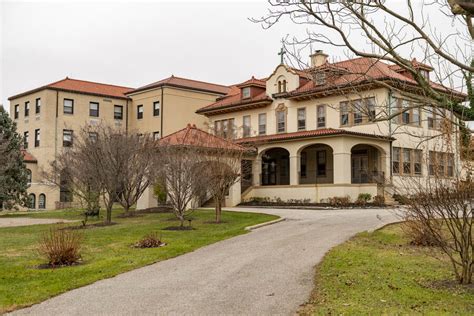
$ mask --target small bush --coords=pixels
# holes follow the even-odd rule
[[[396,201],[400,204],[404,205],[408,204],[409,200],[409,198],[407,196],[399,194],[394,194],[393,197],[394,200]]]
[[[378,206],[382,206],[385,205],[385,197],[382,195],[376,195],[374,198],[373,204]]]
[[[347,194],[346,196],[336,197],[338,196],[329,198],[329,204],[334,207],[346,207],[350,205],[351,201],[350,197]]]
[[[156,183],[154,187],[154,194],[156,197],[159,203],[160,204],[164,204],[166,203],[167,195],[166,187],[163,185],[159,183]]]
[[[156,232],[153,232],[146,235],[139,241],[135,244],[136,249],[137,248],[154,248],[162,246],[164,244],[161,239],[161,235],[160,237]]]
[[[429,246],[431,247],[436,246],[440,246],[438,239],[434,236],[428,228],[419,221],[411,219],[407,219],[401,226],[403,231],[407,236],[410,240],[410,244],[417,246]]]
[[[47,259],[50,266],[60,266],[71,265],[79,262],[81,258],[80,252],[83,239],[83,235],[77,232],[63,229],[52,228],[49,232],[45,233],[40,240],[38,248],[39,253]]]
[[[372,195],[369,193],[360,193],[358,196],[357,201],[358,201],[364,204],[368,203],[372,198]]]

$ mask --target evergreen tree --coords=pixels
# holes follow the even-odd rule
[[[9,209],[13,207],[26,205],[27,201],[28,173],[23,159],[23,155],[21,151],[23,138],[16,132],[16,124],[10,118],[4,109],[0,105],[0,208],[2,204],[4,208]]]

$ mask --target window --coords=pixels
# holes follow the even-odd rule
[[[454,154],[450,153],[448,153],[447,156],[447,176],[449,177],[453,177],[454,175]]]
[[[410,124],[411,121],[410,116],[410,102],[407,100],[402,99],[401,101],[402,105],[402,120],[401,120],[403,124]]]
[[[400,148],[398,147],[393,147],[392,154],[392,172],[395,174],[399,174],[400,172]]]
[[[40,194],[39,197],[38,204],[38,208],[41,209],[45,209],[46,205],[46,198],[45,194]]]
[[[73,145],[73,131],[71,130],[63,130],[63,147],[72,147]],[[90,133],[89,136],[90,138]]]
[[[137,108],[137,119],[142,119],[143,117],[143,105],[138,105]]]
[[[281,93],[282,91],[282,82],[280,81],[278,81],[278,93]]]
[[[422,150],[415,149],[414,152],[414,174],[417,175],[421,175],[422,173]]]
[[[29,116],[30,104],[29,100],[28,102],[27,100],[25,103],[24,114],[24,116],[27,117]]]
[[[402,156],[403,162],[403,174],[411,174],[411,149],[405,148],[403,148],[403,158]]]
[[[320,176],[326,176],[326,151],[318,151],[316,152],[317,162],[317,175]]]
[[[244,87],[246,88],[242,88],[242,98],[249,98],[250,96],[250,87]]]
[[[243,137],[249,137],[251,133],[251,122],[250,120],[251,118],[248,114],[247,116],[243,116]]]
[[[325,84],[326,80],[326,73],[322,72],[323,71],[319,71],[314,74],[314,80],[316,85],[321,85]]]
[[[28,148],[29,140],[29,133],[30,132],[26,131],[24,133],[23,141],[24,139],[23,148],[26,149]]]
[[[353,101],[352,109],[353,113],[353,124],[356,125],[360,124],[363,122],[362,107],[361,100],[357,100]]]
[[[67,171],[65,170],[63,170],[60,176],[60,202],[71,202],[73,201],[73,197],[72,193],[69,188],[69,184],[67,179]]]
[[[89,116],[94,117],[99,117],[99,103],[94,102],[90,102],[89,105]]]
[[[395,174],[401,174],[410,176],[422,174],[422,150],[414,149],[407,148],[393,147],[392,156],[392,172]]]
[[[32,193],[28,195],[28,208],[31,209],[36,209],[36,198],[35,194]]]
[[[376,117],[375,104],[375,98],[371,97],[373,98],[369,98],[365,99],[365,101],[367,109],[368,121],[370,122],[374,121]]]
[[[32,171],[29,169],[27,169],[27,183],[30,183],[28,184],[32,183]]]
[[[35,102],[35,112],[36,114],[40,114],[41,108],[41,98],[37,98]]]
[[[40,129],[35,129],[35,134],[34,145],[35,147],[39,147],[40,145]]]
[[[349,117],[348,102],[341,102],[340,105],[341,124],[341,126],[345,126],[349,125]]]
[[[285,132],[286,128],[285,124],[286,122],[286,112],[284,111],[278,111],[277,114],[277,132],[280,133]]]
[[[259,135],[265,135],[266,133],[266,113],[261,113],[258,118],[259,126]]]
[[[317,107],[317,128],[321,128],[326,126],[326,110],[324,105],[320,105],[318,106]]]
[[[123,118],[123,106],[118,105],[114,105],[114,119],[118,120],[122,120]]]
[[[433,129],[435,128],[435,124],[434,117],[433,109],[432,107],[428,107],[426,111],[427,120],[428,128]]]
[[[63,113],[66,114],[73,114],[74,112],[74,100],[70,99],[64,99],[63,104]]]
[[[297,110],[297,126],[298,130],[305,130],[306,128],[306,110],[305,108],[301,108]]]
[[[446,160],[445,153],[439,152],[437,153],[438,169],[438,175],[440,176],[444,176],[445,174]]]
[[[217,121],[215,122],[215,126],[217,134],[216,135],[226,138],[234,139],[235,137],[234,119],[232,118],[230,119],[223,120]]]
[[[429,71],[423,69],[419,69],[419,73],[424,79],[429,80]]]
[[[19,117],[19,105],[17,105],[19,104],[15,105],[14,110],[14,119],[18,119]]]
[[[94,143],[97,141],[98,137],[98,133],[96,132],[91,132],[87,133],[89,134],[89,140]]]
[[[307,153],[308,152],[304,151],[301,153],[301,157],[300,176],[302,177],[306,177],[307,175]]]
[[[155,140],[159,140],[160,138],[160,133],[161,132],[157,131],[153,133],[153,139]]]
[[[159,116],[160,114],[160,103],[161,102],[157,101],[153,103],[153,115],[155,116]]]
[[[429,175],[435,175],[435,168],[437,160],[436,154],[437,153],[433,151],[429,151]]]

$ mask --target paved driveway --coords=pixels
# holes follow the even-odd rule
[[[27,309],[19,310],[17,314],[50,315],[89,315],[93,314],[110,315],[148,315],[152,314],[167,315],[250,315],[289,315],[295,312],[299,305],[306,301],[313,287],[314,267],[330,248],[346,240],[357,232],[375,228],[396,220],[395,216],[389,211],[384,209],[319,211],[315,210],[296,210],[246,209],[253,212],[264,212],[286,217],[286,221],[260,228],[247,234],[210,245],[184,255],[116,276],[63,294]]]
[[[37,218],[17,217],[13,218],[5,217],[0,217],[0,228],[6,227],[27,226],[41,224],[47,224],[62,223],[75,222],[75,221],[60,219],[41,219]]]

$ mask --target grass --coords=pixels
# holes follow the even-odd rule
[[[270,215],[250,213],[222,212],[222,224],[213,224],[214,214],[213,210],[200,210],[192,213],[194,230],[180,231],[162,230],[169,226],[178,226],[179,222],[169,213],[157,213],[128,218],[112,218],[117,225],[80,230],[84,235],[83,265],[53,269],[38,269],[37,267],[46,261],[37,254],[36,247],[42,233],[48,231],[52,225],[40,225],[5,228],[0,228],[0,313],[37,303],[66,291],[89,284],[101,279],[112,277],[123,272],[181,255],[206,245],[244,233],[244,227],[276,219],[278,217]],[[45,212],[8,214],[0,216],[13,217],[56,218],[81,220],[81,211],[70,210]],[[139,249],[130,247],[145,235],[155,231],[160,234],[167,245],[161,248]],[[62,226],[77,226],[81,223],[69,223]],[[120,212],[115,210],[114,216]]]
[[[312,294],[310,302],[301,310],[301,314],[328,315],[402,315],[411,314],[444,315],[454,314],[461,315],[474,315],[474,287],[464,287],[455,283],[448,259],[436,249],[433,257],[433,249],[414,246],[410,246],[401,229],[399,224],[394,224],[372,233],[361,233],[347,242],[331,250],[317,268],[315,281],[316,287]]]

